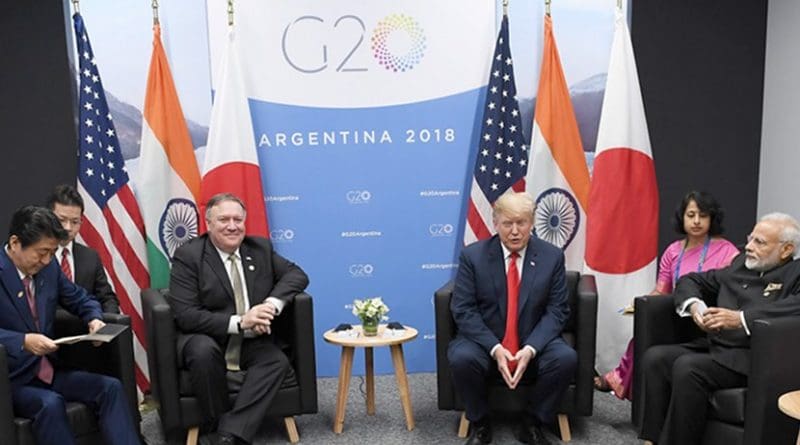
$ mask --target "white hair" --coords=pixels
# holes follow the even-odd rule
[[[779,238],[780,242],[791,243],[794,247],[793,256],[797,257],[798,253],[798,247],[800,247],[800,223],[793,217],[787,214],[779,212],[772,212],[760,217],[759,222],[773,222],[778,223],[781,227]]]

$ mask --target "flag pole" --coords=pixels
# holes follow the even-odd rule
[[[550,16],[551,14],[551,0],[545,0],[545,12],[547,16]]]
[[[234,25],[234,1],[232,0],[228,0],[227,5],[228,23],[229,27]]]
[[[503,0],[503,15],[506,16],[508,15],[508,8],[509,0]]]
[[[80,14],[79,1],[80,0],[72,0],[74,11],[76,14]]]
[[[159,5],[158,0],[152,0],[151,7],[152,5],[153,21],[153,27],[158,26],[160,25],[159,16],[159,11],[158,13]]]

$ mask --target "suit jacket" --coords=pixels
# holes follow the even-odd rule
[[[727,268],[700,273],[689,273],[678,281],[673,297],[677,309],[689,298],[694,297],[704,300],[707,305],[743,311],[746,323],[752,329],[753,320],[793,315],[800,315],[800,260],[792,260],[764,273],[748,269],[744,266],[746,254],[739,254]],[[743,328],[707,334],[709,350],[713,360],[728,368],[743,374],[748,375],[750,367],[750,338]]]
[[[495,237],[474,243],[464,248],[460,257],[451,308],[459,336],[463,336],[479,344],[488,352],[503,339],[505,330],[507,307],[507,288],[504,256],[499,237]],[[569,313],[565,277],[564,255],[560,249],[544,241],[532,236],[528,244],[522,267],[518,305],[518,329],[521,347],[528,345],[540,352],[552,340],[561,334]]]
[[[120,313],[119,303],[116,295],[109,284],[106,274],[99,256],[96,251],[77,242],[73,242],[74,275],[75,283],[84,288],[98,300],[102,306],[103,312],[114,313]]]
[[[222,346],[226,345],[229,337],[227,330],[230,318],[236,311],[231,281],[218,252],[206,234],[188,242],[175,251],[173,260],[168,298],[178,326],[183,333],[202,333],[211,336]],[[305,289],[308,283],[308,277],[298,266],[277,254],[268,239],[246,236],[239,249],[247,288],[250,307],[261,303],[268,297],[275,297],[290,305],[293,296]],[[182,335],[177,350],[182,351],[186,338]]]
[[[94,319],[103,319],[100,304],[89,295],[86,290],[74,284],[64,276],[57,261],[53,260],[34,276],[35,298],[39,322],[37,327],[27,302],[22,283],[16,268],[4,249],[0,254],[0,341],[6,349],[9,362],[9,372],[12,386],[16,387],[28,383],[35,377],[40,357],[23,349],[25,333],[38,332],[52,338],[55,312],[59,303],[70,312],[79,317],[87,323]],[[50,354],[51,361],[57,365],[57,356]]]

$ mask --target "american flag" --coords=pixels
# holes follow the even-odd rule
[[[508,37],[508,18],[504,14],[496,45],[490,74],[476,161],[467,212],[467,221],[464,237],[464,244],[491,237],[494,232],[492,221],[492,203],[511,187],[518,192],[524,190],[524,178],[527,172],[528,150],[524,140],[513,72],[513,66]]]
[[[81,16],[77,13],[73,16],[79,63],[79,125],[78,188],[84,200],[85,212],[80,234],[83,241],[98,252],[120,302],[122,312],[130,316],[134,335],[135,372],[138,387],[144,393],[149,387],[145,335],[140,298],[140,290],[149,286],[149,276],[147,268],[143,220],[137,203],[129,184],[129,179],[88,36]]]

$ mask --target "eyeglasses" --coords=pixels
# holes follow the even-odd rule
[[[786,241],[777,240],[775,241],[768,241],[762,238],[757,237],[752,235],[748,235],[747,238],[747,242],[748,244],[752,242],[754,244],[759,248],[764,247],[773,242],[779,242],[780,244],[784,244],[788,242]]]

